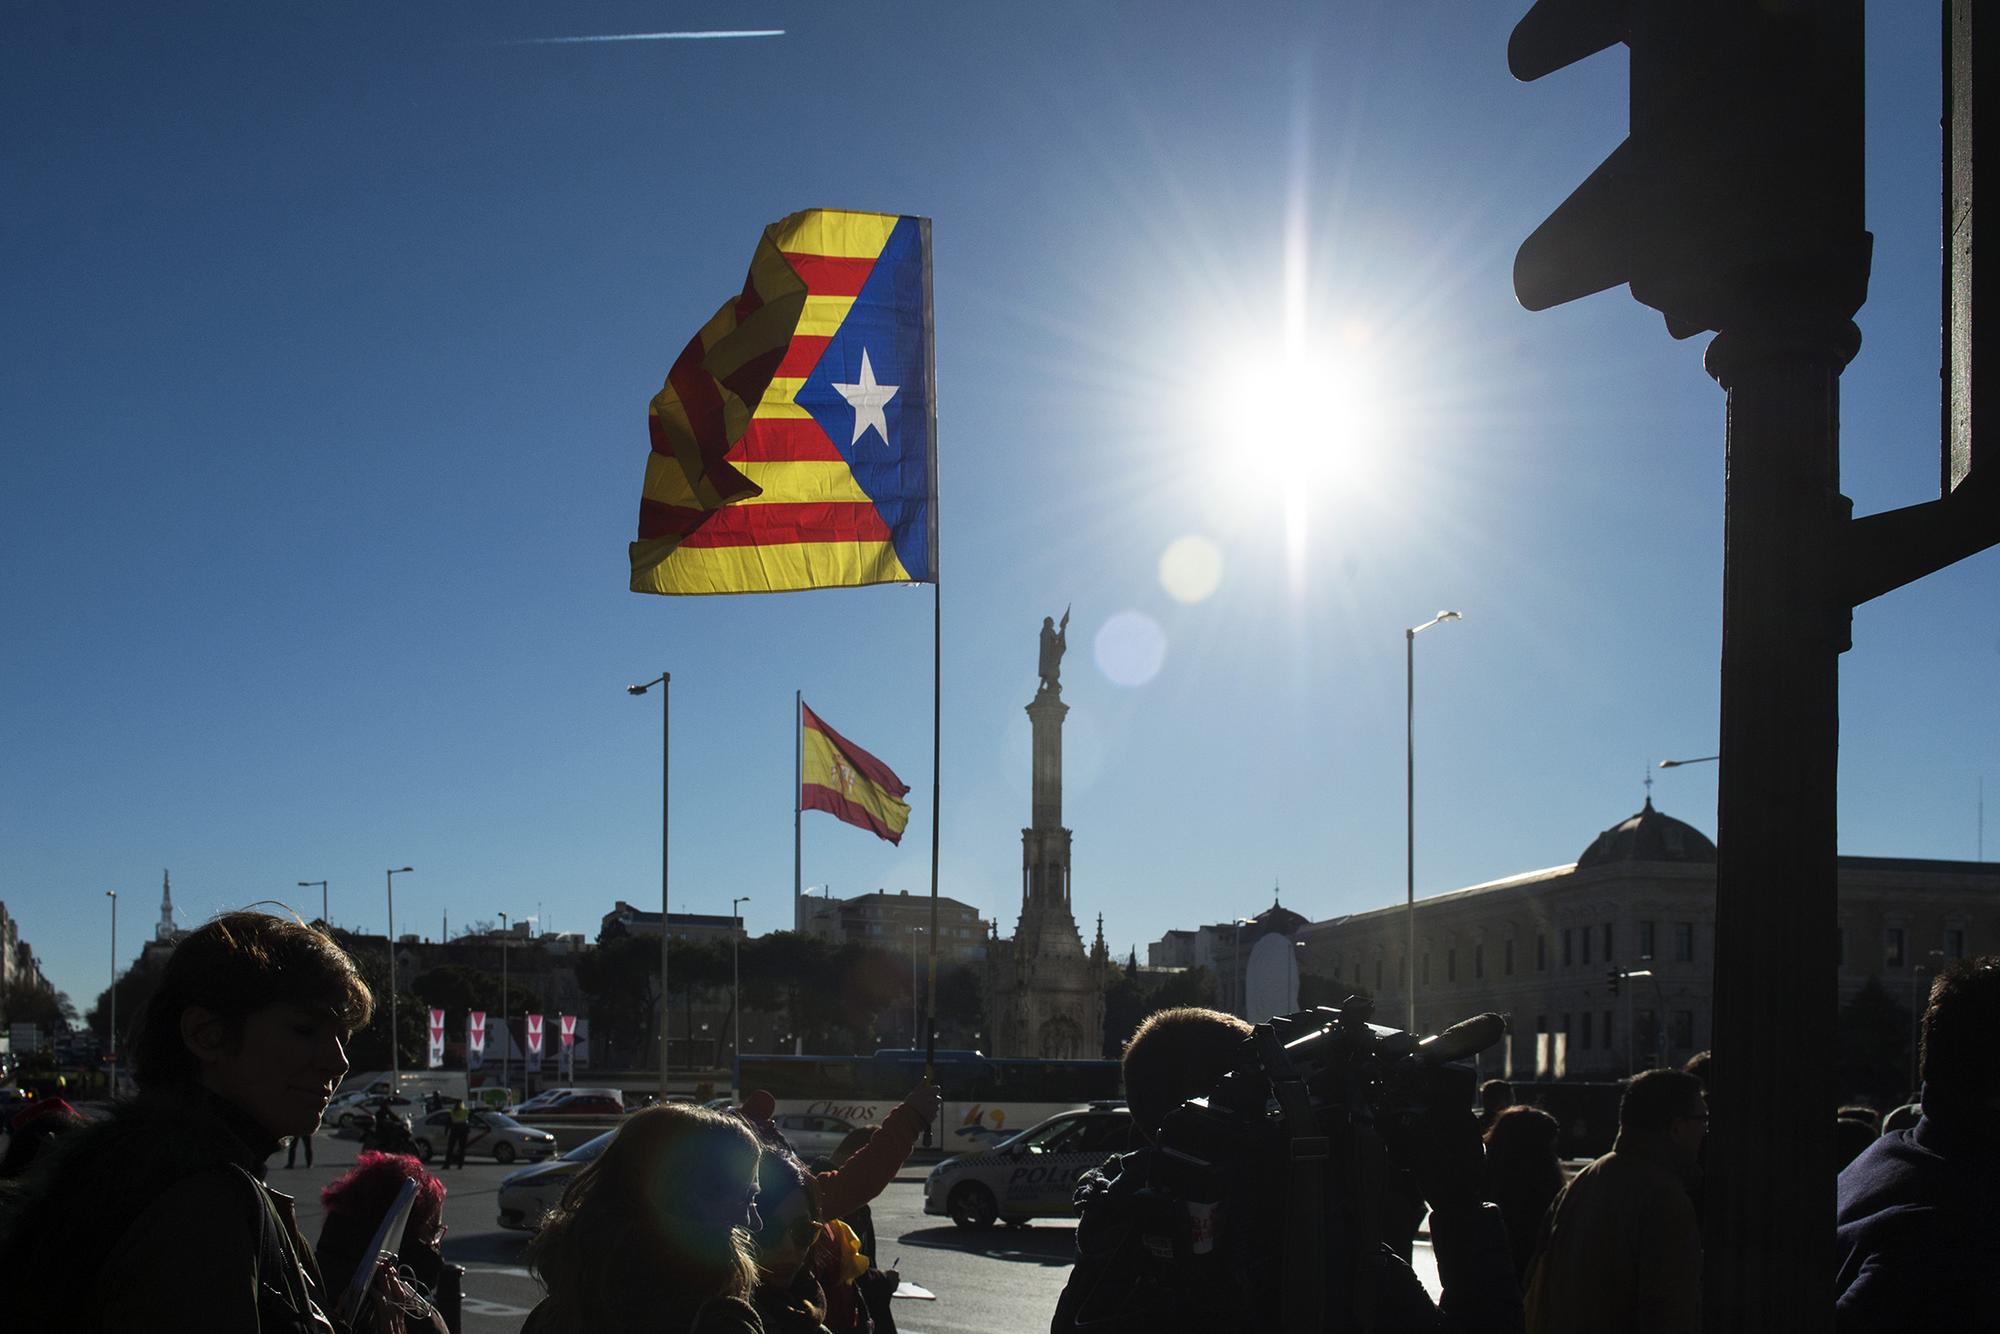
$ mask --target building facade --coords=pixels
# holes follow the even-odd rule
[[[1321,1001],[1358,993],[1374,999],[1378,1022],[1401,1028],[1414,984],[1418,1029],[1428,1034],[1480,1011],[1498,1011],[1511,1021],[1507,1042],[1481,1057],[1482,1073],[1525,1079],[1613,1079],[1650,1066],[1678,1064],[1712,1043],[1716,847],[1704,834],[1654,808],[1649,797],[1641,811],[1600,834],[1574,862],[1419,900],[1414,907],[1416,950],[1409,958],[1406,907],[1398,905],[1313,924],[1299,932],[1308,992]],[[1846,1001],[1874,975],[1892,993],[1905,986],[1918,1004],[1931,972],[1945,959],[2000,951],[2000,864],[1841,856],[1836,891],[1839,943],[1801,931],[1796,939],[1769,942],[1771,950],[1835,947],[1840,1000]]]
[[[743,938],[744,932],[741,916],[674,912],[670,916],[670,939],[676,942],[727,941],[732,937]],[[616,900],[612,910],[601,918],[598,942],[602,944],[608,933],[615,934],[614,926],[631,936],[658,936],[661,932],[661,912],[639,909],[623,900]]]
[[[992,1055],[1060,1059],[1096,1058],[1102,1054],[1108,957],[1099,917],[1094,947],[1086,954],[1074,915],[1071,874],[1072,831],[1062,824],[1062,725],[1069,708],[1062,700],[1058,674],[1064,632],[1044,622],[1040,687],[1027,708],[1032,728],[1031,825],[1022,830],[1022,907],[1013,938],[1000,940],[996,923],[987,958],[987,1010]]]
[[[895,951],[921,947],[931,921],[931,900],[927,894],[877,892],[846,899],[800,895],[795,902],[795,929],[802,934],[819,936],[836,941],[855,941]],[[941,895],[937,902],[938,950],[940,959],[979,959],[985,956],[988,932],[986,922],[974,907]]]

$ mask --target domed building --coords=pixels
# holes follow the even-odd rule
[[[1595,835],[1573,862],[1419,899],[1414,906],[1416,949],[1410,960],[1404,902],[1303,927],[1301,968],[1314,995],[1359,993],[1374,998],[1379,1024],[1403,1025],[1413,972],[1418,1029],[1430,1032],[1489,1009],[1510,1017],[1510,1038],[1481,1059],[1481,1077],[1613,1079],[1650,1066],[1677,1065],[1711,1045],[1717,845],[1697,828],[1654,808],[1649,795],[1639,811]],[[1844,1002],[1873,975],[1894,995],[1917,990],[1940,960],[2000,951],[2000,864],[1842,855],[1838,860],[1837,942],[1805,932],[1768,943],[1771,950],[1833,947],[1829,962]]]

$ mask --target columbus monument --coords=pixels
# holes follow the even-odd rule
[[[987,1003],[992,1056],[1069,1059],[1102,1057],[1104,992],[1108,963],[1100,915],[1094,948],[1086,955],[1074,915],[1071,894],[1071,831],[1062,824],[1062,725],[1069,708],[1061,699],[1060,670],[1070,615],[1066,609],[1059,624],[1046,617],[1040,633],[1037,691],[1026,709],[1032,724],[1031,825],[1022,830],[1022,904],[1014,937],[989,941]]]

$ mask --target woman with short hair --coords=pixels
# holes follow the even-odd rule
[[[20,1190],[0,1208],[0,1282],[11,1328],[191,1334],[330,1334],[329,1305],[312,1253],[298,1233],[291,1200],[263,1183],[264,1163],[286,1137],[311,1133],[348,1067],[344,1044],[372,1015],[373,998],[348,955],[320,929],[255,911],[225,914],[180,940],[135,1028],[133,1075],[140,1092],[105,1121],[70,1135],[33,1167]]]

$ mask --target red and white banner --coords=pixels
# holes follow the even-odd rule
[[[560,1045],[558,1059],[558,1070],[562,1077],[574,1078],[575,1045],[577,1017],[569,1014],[558,1015]]]
[[[432,1007],[429,1012],[427,1068],[436,1069],[443,1067],[445,1054],[446,1010]]]
[[[538,1073],[542,1070],[544,1045],[544,1016],[540,1014],[529,1014],[525,1016],[527,1045],[526,1050],[526,1070],[530,1073]]]
[[[486,1042],[486,1011],[468,1011],[467,1071],[480,1069],[483,1065]]]

